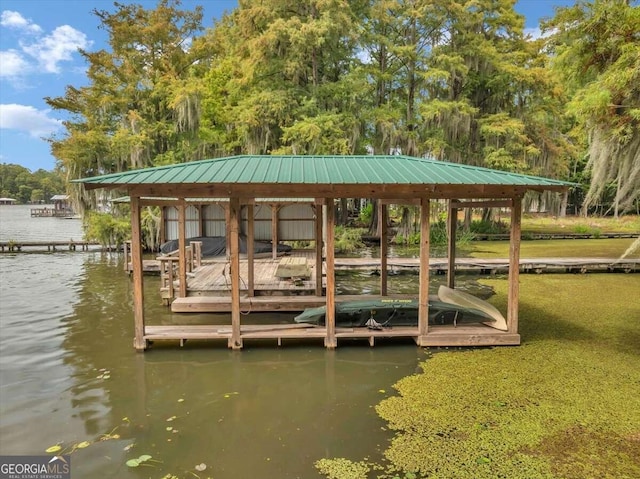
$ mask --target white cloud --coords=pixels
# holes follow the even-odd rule
[[[6,27],[24,31],[35,34],[42,32],[42,30],[40,26],[24,18],[20,13],[15,11],[5,10],[0,15],[0,25]]]
[[[555,32],[551,31],[548,31],[544,33],[542,33],[541,29],[538,27],[535,27],[531,28],[526,28],[524,29],[524,33],[525,39],[528,35],[530,40],[536,40],[540,38],[546,38],[550,36]]]
[[[54,118],[49,117],[50,110],[39,110],[32,106],[15,104],[0,104],[0,129],[9,129],[27,132],[32,137],[37,138],[49,136],[62,127],[62,121]]]
[[[0,51],[0,77],[15,78],[24,74],[29,68],[29,64],[23,56],[17,50],[9,49],[11,50]]]
[[[27,73],[61,73],[61,62],[71,62],[79,48],[87,49],[93,44],[84,33],[68,25],[58,26],[49,33],[45,33],[40,26],[25,18],[17,11],[4,10],[0,15],[0,26],[17,32],[19,48],[13,48],[0,52],[0,59],[2,68],[0,68],[0,77],[8,79],[17,87],[19,87],[19,79],[25,77]]]
[[[64,25],[56,28],[51,34],[42,37],[30,44],[21,42],[22,50],[37,60],[39,64],[46,72],[53,73],[59,73],[60,69],[58,63],[64,61],[70,61],[73,59],[72,55],[80,48],[86,49],[90,46],[92,42],[88,40],[84,33],[68,25]]]

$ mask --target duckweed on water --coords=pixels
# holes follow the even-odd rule
[[[395,385],[399,395],[383,400],[377,407],[377,412],[396,433],[384,455],[390,463],[382,477],[401,477],[409,472],[425,478],[520,478],[527,479],[550,478],[640,478],[640,300],[640,275],[573,275],[521,276],[520,327],[523,346],[443,351],[433,355],[421,365],[423,373],[404,378]],[[498,292],[493,301],[500,309],[505,310],[507,283],[497,279],[488,281]],[[334,475],[329,477],[359,477]]]
[[[330,479],[366,479],[371,469],[365,462],[354,462],[344,458],[338,458],[334,459],[322,459],[316,462],[316,468]]]

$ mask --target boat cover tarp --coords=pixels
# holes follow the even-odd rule
[[[222,256],[226,254],[226,237],[194,237],[186,239],[187,246],[193,241],[198,241],[202,242],[202,256],[207,257]],[[265,253],[273,251],[271,242],[254,241],[254,253]],[[162,244],[160,249],[163,254],[167,254],[178,249],[178,240],[172,240]],[[247,240],[246,236],[240,236],[239,242],[240,246],[240,253],[247,253]],[[285,253],[291,251],[292,247],[288,245],[278,244],[277,249],[278,253]]]

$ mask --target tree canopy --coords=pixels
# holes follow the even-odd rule
[[[592,3],[579,1],[575,6],[558,9],[557,15],[546,23],[545,28],[552,32],[550,47],[554,69],[567,87],[569,98],[565,111],[576,121],[576,129],[586,137],[588,159],[587,168],[591,175],[590,187],[585,198],[584,207],[588,208],[599,201],[608,188],[614,190],[612,203],[616,216],[619,210],[631,209],[640,198],[640,7],[634,6],[627,0],[597,0]]]
[[[565,178],[577,168],[590,170],[592,183],[586,203],[594,202],[606,186],[617,181],[616,210],[630,208],[637,199],[639,170],[638,151],[638,9],[623,1],[605,0],[560,10],[547,26],[555,32],[550,39],[531,39],[524,34],[524,18],[514,11],[514,0],[353,0],[244,0],[210,29],[202,29],[202,10],[184,11],[177,0],[161,0],[154,10],[115,3],[115,11],[94,10],[109,35],[109,49],[82,53],[88,64],[88,86],[68,86],[64,96],[46,99],[53,108],[70,112],[65,135],[51,140],[53,152],[70,178],[234,154],[338,154],[399,152],[513,171]],[[78,190],[77,200],[91,206],[92,199]],[[611,5],[621,16],[605,13]],[[579,161],[587,152],[590,156],[588,163]]]
[[[49,202],[52,196],[65,193],[65,186],[64,177],[58,169],[52,172],[42,169],[32,172],[21,165],[2,163],[0,166],[0,197],[16,199],[20,203],[34,203]]]

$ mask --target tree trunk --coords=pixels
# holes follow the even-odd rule
[[[566,216],[568,201],[568,191],[565,191],[563,194],[560,207],[559,216],[559,217],[563,218],[567,217]]]
[[[368,227],[368,234],[375,237],[379,237],[380,235],[379,227],[378,223],[379,209],[379,202],[373,199],[370,199],[371,204],[373,205],[371,218]]]

